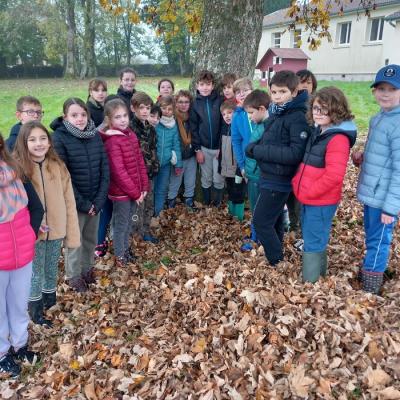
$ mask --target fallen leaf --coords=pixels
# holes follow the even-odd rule
[[[305,376],[305,371],[302,365],[296,368],[290,373],[288,378],[289,382],[290,389],[292,394],[301,397],[305,398],[309,395],[310,386],[315,382],[312,378]]]

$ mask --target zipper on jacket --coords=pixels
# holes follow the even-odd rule
[[[206,98],[206,104],[208,119],[209,124],[210,142],[210,149],[212,148],[213,142],[213,134],[212,130],[211,119],[209,105],[208,98]]]
[[[43,164],[42,163],[44,162],[40,162],[39,164],[38,162],[41,177],[42,183],[44,206],[45,220],[47,227],[48,227],[47,208],[47,204],[44,179],[42,168]],[[49,240],[49,231],[47,231],[46,234],[46,241]]]

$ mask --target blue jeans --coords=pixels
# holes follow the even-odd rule
[[[104,243],[106,238],[107,228],[110,223],[112,216],[113,208],[113,204],[111,200],[107,198],[105,203],[103,207],[100,212],[100,216],[98,232],[98,237],[97,241],[98,245],[102,244]]]
[[[397,219],[396,217],[394,222],[386,225],[381,223],[381,218],[382,210],[365,205],[364,206],[364,223],[366,247],[366,253],[363,264],[364,271],[379,272],[383,273],[387,267],[389,256],[393,230]]]
[[[171,164],[167,164],[162,166],[158,172],[154,179],[154,210],[155,216],[158,216],[163,209],[166,199],[167,199],[168,189],[170,178],[171,168]]]
[[[169,186],[168,193],[168,199],[172,200],[176,198],[183,179],[184,183],[184,198],[193,198],[195,189],[197,166],[196,156],[194,156],[183,160],[183,173],[177,176],[175,174],[174,168],[171,168],[171,173]]]
[[[337,203],[336,205],[318,206],[302,205],[301,216],[301,222],[302,234],[304,241],[304,252],[321,252],[325,250],[328,245],[332,222],[334,216],[337,208]]]

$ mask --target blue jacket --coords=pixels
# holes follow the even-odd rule
[[[181,154],[181,147],[178,129],[176,124],[171,128],[166,127],[161,122],[156,126],[157,142],[157,155],[161,168],[171,162],[172,150],[176,151],[177,161],[176,167],[181,168],[183,167],[182,159]]]
[[[249,142],[250,137],[253,125],[249,119],[247,112],[245,111],[243,107],[238,106],[235,110],[233,116],[231,127],[232,135],[232,140],[233,148],[236,160],[241,171],[245,168],[245,150]]]
[[[22,125],[20,121],[11,128],[11,129],[9,137],[6,140],[6,145],[9,151],[12,152],[14,149],[17,138]]]
[[[246,177],[251,180],[258,181],[260,176],[260,170],[257,164],[256,160],[246,156],[245,161],[245,171]],[[257,142],[262,136],[264,132],[265,127],[264,122],[260,122],[262,123],[255,124],[252,131],[250,136],[249,143]]]
[[[369,128],[369,132],[364,152],[364,156],[358,183],[357,196],[360,202],[369,206],[381,209],[386,214],[394,216],[398,216],[400,209],[400,105],[388,112],[381,110],[378,114],[371,118]]]

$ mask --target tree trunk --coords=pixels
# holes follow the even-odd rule
[[[76,34],[75,11],[75,0],[66,0],[66,8],[67,30],[67,53],[66,58],[65,77],[76,77],[77,72],[76,69],[76,46],[75,42]]]
[[[204,12],[200,34],[198,47],[195,58],[194,77],[201,69],[206,69],[213,72],[218,76],[228,72],[236,73],[239,76],[252,78],[256,62],[258,47],[262,32],[263,8],[263,0],[254,0],[250,1],[246,0],[204,0]]]
[[[97,75],[96,61],[95,50],[95,0],[84,0],[84,23],[85,31],[83,41],[84,39],[84,64],[86,65],[85,76],[93,77]],[[81,71],[81,76],[83,74]]]

